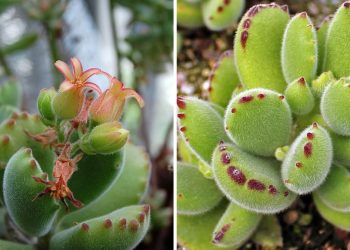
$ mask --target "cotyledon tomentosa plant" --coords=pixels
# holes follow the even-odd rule
[[[223,30],[231,26],[236,23],[242,12],[244,8],[245,4],[245,0],[179,0],[177,3],[177,22],[180,26],[188,28],[197,28],[205,26],[209,29],[214,31],[218,31]]]
[[[350,53],[347,48],[350,37],[350,0],[340,6],[332,19],[328,16],[317,31],[305,11],[290,18],[287,6],[281,6],[274,3],[257,5],[249,9],[240,22],[235,36],[234,49],[223,54],[210,75],[209,102],[192,97],[178,97],[179,151],[183,161],[178,164],[177,174],[178,184],[177,196],[178,208],[178,241],[189,250],[239,247],[256,232],[252,240],[262,238],[261,230],[278,226],[278,222],[271,215],[286,209],[297,199],[298,195],[312,194],[317,208],[322,217],[337,227],[350,231],[350,112]]]
[[[0,124],[1,201],[15,227],[30,239],[29,244],[24,245],[8,241],[0,241],[0,248],[23,249],[95,249],[133,249],[144,237],[150,225],[150,206],[140,204],[146,191],[150,169],[148,157],[142,149],[127,142],[129,133],[119,122],[127,97],[134,97],[142,107],[144,101],[134,90],[127,88],[116,78],[99,69],[93,68],[84,71],[79,59],[71,58],[73,72],[65,62],[57,61],[55,65],[65,78],[58,91],[51,89],[41,90],[38,99],[39,115],[32,115],[25,112],[15,112]],[[106,76],[110,83],[109,88],[103,93],[98,86],[88,81],[90,77],[98,74]],[[6,93],[1,88],[0,95]]]

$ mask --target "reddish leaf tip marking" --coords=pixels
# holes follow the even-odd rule
[[[244,22],[243,25],[243,29],[249,29],[251,24],[251,20],[247,18]]]
[[[262,191],[266,189],[265,185],[261,182],[257,180],[253,179],[252,179],[248,181],[248,187],[253,190]]]
[[[29,118],[29,113],[25,112],[23,112],[20,114],[20,118],[25,120]]]
[[[284,95],[280,95],[279,98],[280,100],[284,100],[285,98],[285,96]]]
[[[305,85],[305,78],[303,77],[301,77],[298,81],[299,84],[301,85]]]
[[[147,215],[149,213],[150,209],[150,205],[147,204],[143,206],[143,210],[142,211]]]
[[[10,137],[8,135],[4,135],[2,139],[2,144],[5,145],[9,144],[10,140]]]
[[[246,46],[246,45],[248,38],[248,34],[249,36],[248,31],[244,30],[241,35],[241,44],[244,49]]]
[[[342,5],[346,8],[349,8],[350,6],[350,2],[346,2]]]
[[[17,119],[18,117],[18,113],[17,112],[13,112],[11,116],[12,119]]]
[[[261,93],[260,94],[259,93],[257,97],[259,98],[257,99],[264,99],[265,98],[265,94]]]
[[[132,232],[136,232],[139,228],[140,225],[138,221],[134,219],[130,221],[128,225],[129,228]]]
[[[6,122],[6,126],[9,128],[13,128],[16,122],[14,119],[10,119]]]
[[[248,12],[249,13],[247,13],[249,17],[253,17],[254,16],[258,13],[260,8],[258,8],[260,7],[256,5],[252,7],[251,7]]]
[[[177,117],[180,119],[184,119],[186,117],[185,114],[180,113],[176,115],[178,116]]]
[[[138,221],[141,223],[143,223],[145,219],[145,215],[146,217],[145,213],[141,212],[138,216]]]
[[[186,104],[183,98],[179,96],[178,98],[177,96],[177,106],[181,109],[185,109],[186,105]]]
[[[237,109],[236,111],[236,108],[232,108],[231,111],[231,113],[236,113]]]
[[[181,132],[185,132],[187,128],[185,127],[181,127],[180,130]]]
[[[112,227],[112,221],[110,219],[106,219],[104,222],[104,227],[108,229]]]
[[[281,9],[286,12],[289,12],[289,8],[288,5],[284,5],[280,7],[282,8]]]
[[[125,229],[127,224],[127,222],[126,218],[121,218],[118,223],[120,229]]]
[[[82,223],[81,226],[81,230],[85,232],[88,232],[90,228],[88,224],[84,223]]]
[[[229,164],[231,160],[231,157],[229,153],[223,153],[221,156],[221,162],[224,164]]]
[[[289,194],[289,192],[287,191],[286,192],[285,190],[284,195],[286,198]]]
[[[244,174],[238,169],[234,166],[229,166],[227,169],[227,173],[233,181],[240,185],[244,185],[246,181],[246,178]]]
[[[309,142],[305,144],[304,147],[304,153],[305,157],[310,157],[312,153],[312,144],[313,143]]]
[[[213,240],[213,243],[217,243],[221,241],[223,238],[226,232],[230,229],[231,225],[229,224],[225,224],[216,234],[215,232],[215,236]]]
[[[246,96],[242,97],[239,101],[239,103],[247,103],[253,100],[254,97],[252,96]]]
[[[37,165],[36,161],[33,159],[31,159],[30,162],[30,166],[32,169],[36,169]]]
[[[272,185],[269,185],[268,190],[269,193],[273,195],[276,195],[277,193],[278,192],[276,187]]]
[[[296,162],[295,166],[298,168],[300,168],[304,165],[300,162]]]
[[[229,5],[231,1],[232,0],[224,0],[224,4],[227,5]]]
[[[307,14],[306,12],[302,12],[298,15],[301,16],[299,17],[306,18]]]
[[[307,139],[312,140],[314,138],[314,134],[312,132],[308,132],[307,135]]]

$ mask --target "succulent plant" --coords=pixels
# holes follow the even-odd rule
[[[192,0],[181,0],[177,2],[177,21],[180,26],[187,28],[197,28],[205,26],[209,29],[214,31],[218,31],[223,30],[231,26],[236,23],[242,12],[244,8],[245,4],[245,0],[200,0],[196,1]]]
[[[321,216],[336,227],[350,231],[350,153],[349,149],[350,137],[350,87],[350,55],[346,48],[350,33],[350,1],[346,1],[339,8],[332,19],[327,18],[317,30],[306,12],[299,13],[291,18],[287,6],[281,6],[274,3],[257,5],[250,8],[241,19],[235,37],[233,51],[224,53],[210,76],[209,101],[183,96],[178,97],[179,152],[182,160],[177,168],[178,236],[179,243],[190,250],[240,247],[248,238],[261,243],[267,235],[266,230],[279,227],[274,214],[285,210],[302,195],[312,194],[316,206]]]
[[[51,89],[41,91],[37,101],[39,114],[30,114],[16,111],[4,119],[0,126],[1,202],[15,227],[30,243],[23,245],[9,241],[0,241],[1,249],[77,249],[134,249],[147,234],[150,223],[150,206],[142,203],[148,184],[150,169],[148,155],[139,147],[128,143],[129,132],[119,122],[127,98],[134,97],[142,108],[144,100],[133,90],[125,87],[118,79],[99,69],[89,69],[84,71],[79,59],[71,58],[73,72],[65,62],[57,61],[55,65],[65,78],[58,91]],[[97,74],[105,76],[111,84],[103,93],[96,84],[87,81],[90,77]],[[12,89],[15,85],[5,85],[0,90],[1,101],[15,100]]]
[[[21,86],[18,82],[13,79],[10,79],[4,83],[0,86],[0,123],[9,117],[10,117],[13,112],[18,111],[18,110],[21,106],[22,92]]]

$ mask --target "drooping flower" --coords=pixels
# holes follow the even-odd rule
[[[104,73],[100,69],[94,68],[89,69],[84,71],[80,61],[76,58],[72,58],[71,63],[73,70],[73,72],[65,62],[59,60],[55,64],[56,68],[64,75],[65,79],[61,84],[58,93],[53,100],[52,105],[53,110],[56,115],[61,119],[71,119],[75,117],[80,113],[85,97],[84,90],[89,89],[95,90],[99,94],[101,94],[101,89],[97,85],[87,80],[94,75],[100,74]]]
[[[115,121],[119,120],[122,114],[125,103],[127,98],[132,97],[136,99],[141,108],[144,106],[144,102],[141,96],[134,90],[130,88],[125,88],[123,83],[114,77],[110,77],[110,85],[108,89],[95,100],[92,104],[90,108],[90,118],[94,121],[98,123],[102,123]]]

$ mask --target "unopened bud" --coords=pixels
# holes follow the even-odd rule
[[[116,152],[120,150],[126,143],[128,139],[129,135],[129,131],[122,128],[120,122],[110,122],[99,125],[92,129],[90,133],[85,135],[81,138],[81,142],[80,147],[85,153],[90,154],[111,154]]]
[[[52,101],[54,97],[55,97],[57,93],[54,88],[49,88],[51,89],[45,89],[41,90],[37,100],[37,107],[39,112],[42,117],[44,122],[47,123],[49,123],[55,120],[55,115],[52,108]]]

